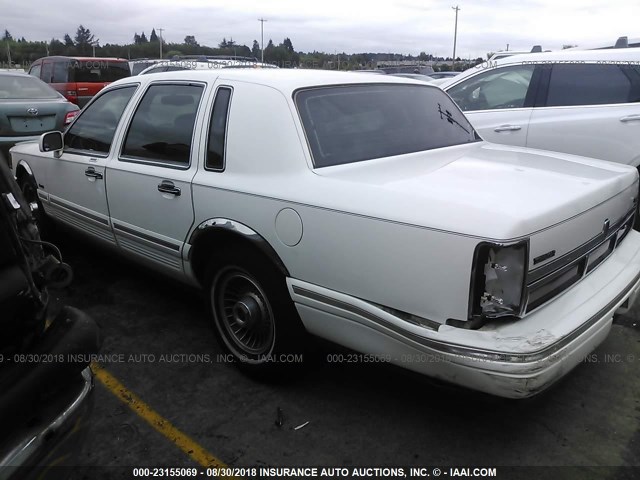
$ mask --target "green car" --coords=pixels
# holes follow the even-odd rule
[[[36,140],[41,133],[56,130],[63,131],[78,113],[79,109],[77,105],[71,103],[47,84],[32,76],[23,73],[0,71],[0,150],[8,160],[8,150],[18,142]]]

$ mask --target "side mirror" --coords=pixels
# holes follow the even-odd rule
[[[60,159],[64,145],[63,134],[58,131],[53,131],[41,135],[39,139],[39,150],[42,152],[54,152],[54,157]]]

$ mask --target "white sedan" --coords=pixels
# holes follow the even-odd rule
[[[485,143],[450,98],[437,87],[407,79],[333,72],[270,69],[249,71],[225,69],[164,73],[124,78],[99,93],[65,132],[44,133],[39,143],[17,145],[11,152],[16,176],[26,192],[38,192],[31,200],[41,220],[53,219],[161,272],[203,288],[210,300],[213,322],[223,347],[246,368],[265,373],[281,366],[301,349],[307,332],[361,352],[363,361],[378,359],[474,389],[506,397],[527,397],[542,391],[573,368],[607,336],[615,313],[630,307],[640,287],[640,234],[631,229],[637,209],[638,174],[635,168],[580,157]]]

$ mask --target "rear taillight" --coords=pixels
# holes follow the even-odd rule
[[[69,90],[65,91],[64,95],[67,100],[75,104],[79,103],[78,102],[77,95],[77,91],[73,90]]]
[[[522,317],[526,307],[526,280],[528,261],[528,240],[507,244],[500,244],[484,242],[479,244],[475,251],[471,283],[469,319],[479,318],[483,319],[503,317],[503,316]]]
[[[78,115],[79,111],[80,110],[74,110],[76,111],[67,112],[65,116],[64,124],[65,126],[71,123],[74,118]]]

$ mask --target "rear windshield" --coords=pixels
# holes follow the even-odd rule
[[[335,86],[309,89],[297,92],[295,99],[311,150],[315,167],[325,167],[411,153],[473,142],[480,140],[471,125],[450,98],[437,87],[401,84],[367,84],[351,86]]]
[[[47,99],[60,98],[60,96],[56,91],[40,80],[32,76],[12,75],[0,75],[0,99]]]
[[[97,58],[94,60],[72,61],[68,64],[68,82],[79,82],[100,83],[113,82],[122,78],[129,77],[130,73],[129,64],[125,61],[121,62],[104,60]]]

